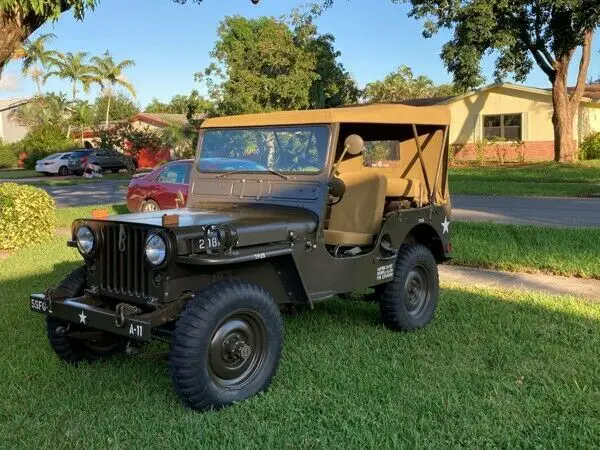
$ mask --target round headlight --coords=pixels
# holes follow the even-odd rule
[[[167,246],[165,241],[160,235],[156,234],[152,234],[146,239],[145,254],[147,259],[149,263],[155,266],[159,266],[165,261],[167,254]]]
[[[94,248],[95,242],[95,238],[93,233],[90,227],[84,225],[79,228],[76,233],[76,242],[79,249],[82,254],[87,255],[91,253]]]

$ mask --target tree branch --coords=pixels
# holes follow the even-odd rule
[[[584,94],[586,79],[591,57],[591,50],[593,34],[593,31],[589,30],[584,34],[584,41],[582,45],[582,52],[575,89],[570,98],[570,107],[573,112],[578,106]]]

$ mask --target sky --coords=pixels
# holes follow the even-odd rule
[[[96,9],[88,14],[83,22],[76,21],[68,11],[55,22],[46,24],[34,34],[34,38],[42,33],[52,33],[56,35],[50,46],[63,52],[87,51],[92,55],[100,55],[108,49],[117,60],[134,59],[137,65],[124,73],[137,89],[137,102],[143,107],[154,98],[167,102],[174,94],[187,94],[195,88],[203,92],[203,87],[194,81],[193,74],[202,70],[210,63],[210,54],[217,36],[218,23],[226,16],[237,14],[250,18],[266,15],[280,17],[306,1],[262,0],[256,7],[248,0],[204,0],[200,5],[191,3],[180,5],[170,0],[101,0]],[[417,75],[425,74],[438,83],[452,81],[439,56],[442,46],[451,36],[447,30],[430,39],[422,38],[422,23],[407,17],[408,5],[395,4],[388,0],[337,0],[334,7],[326,12],[317,22],[320,32],[334,34],[336,41],[335,46],[342,53],[340,60],[362,88],[366,83],[382,78],[400,65],[409,65]],[[36,89],[32,81],[21,76],[19,62],[10,62],[0,80],[0,98],[21,97],[33,94]],[[600,77],[600,39],[597,33],[589,76]],[[549,87],[547,77],[536,67],[525,84],[541,87]],[[44,88],[48,91],[70,92],[70,86],[64,81],[50,79]],[[493,81],[493,57],[484,59],[484,73],[489,83]],[[574,83],[576,67],[569,74]],[[93,91],[85,97],[92,98],[98,91]]]

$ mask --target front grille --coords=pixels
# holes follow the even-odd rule
[[[102,245],[99,253],[98,264],[100,287],[102,291],[141,298],[146,297],[148,293],[148,272],[144,262],[144,248],[148,230],[121,224],[106,224],[101,230]],[[120,245],[121,235],[125,237],[125,242]]]

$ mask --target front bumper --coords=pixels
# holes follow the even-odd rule
[[[30,299],[30,307],[32,311],[58,318],[84,327],[103,331],[141,341],[149,342],[151,338],[152,321],[150,317],[132,316],[125,316],[119,320],[117,314],[113,311],[90,304],[87,296],[68,299],[50,300],[43,294],[31,294]]]

